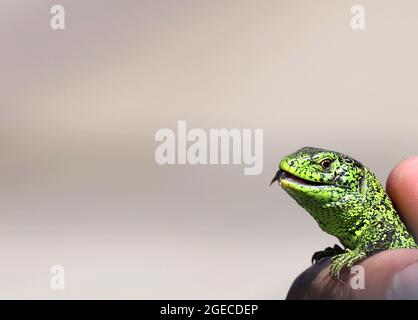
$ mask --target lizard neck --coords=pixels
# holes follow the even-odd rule
[[[391,200],[387,194],[379,181],[373,173],[365,168],[365,175],[360,188],[360,196],[348,209],[348,216],[356,217],[351,226],[340,240],[347,247],[351,249],[361,246],[370,251],[377,251],[392,248],[416,247],[416,243],[412,237],[408,232],[404,224],[395,210]]]
[[[325,204],[320,213],[316,212],[312,214],[318,223],[322,230],[338,238],[346,248],[353,249],[358,246],[360,239],[365,231],[369,229],[369,225],[379,217],[391,217],[396,213],[390,200],[386,194],[382,186],[371,171],[365,167],[363,177],[359,186],[359,190],[355,192],[347,191],[338,201]]]

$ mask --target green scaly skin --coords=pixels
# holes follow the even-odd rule
[[[382,250],[402,248],[418,248],[414,239],[408,231],[395,210],[390,199],[374,174],[359,162],[348,156],[338,152],[310,147],[305,147],[285,157],[280,161],[279,170],[271,183],[277,180],[285,191],[310,213],[317,222],[322,230],[338,238],[345,247],[345,251],[337,246],[314,254],[313,260],[327,256],[333,256],[330,271],[330,276],[339,280],[341,270],[345,267],[350,267],[357,262]]]

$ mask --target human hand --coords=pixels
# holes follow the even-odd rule
[[[387,250],[374,255],[357,264],[364,268],[364,275],[365,284],[364,289],[354,289],[349,285],[352,274],[348,272],[343,272],[340,282],[329,277],[330,258],[324,259],[314,264],[306,270],[293,282],[286,299],[418,299],[418,249],[399,249],[397,250]],[[388,178],[386,187],[395,207],[409,230],[416,240],[418,236],[418,157],[413,157],[399,163],[392,171]]]

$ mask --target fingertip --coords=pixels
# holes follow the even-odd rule
[[[386,186],[388,191],[390,190],[394,192],[399,191],[400,187],[405,185],[409,188],[411,183],[418,182],[417,177],[418,179],[418,156],[413,156],[401,161],[390,173],[387,182]],[[418,185],[413,183],[412,187],[416,187]]]
[[[418,156],[413,156],[402,161],[393,169],[389,175],[386,186],[387,191],[393,202],[398,212],[413,234],[418,236]]]

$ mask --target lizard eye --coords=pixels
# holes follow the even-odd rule
[[[330,159],[325,159],[321,161],[321,165],[324,169],[328,169],[330,166],[332,162],[332,160]]]

